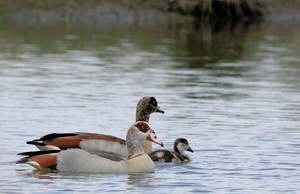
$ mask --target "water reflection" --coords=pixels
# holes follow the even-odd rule
[[[220,68],[220,72],[225,68],[238,68],[240,71],[243,67],[232,66],[222,67],[214,65],[220,63],[233,63],[242,59],[245,55],[245,50],[248,54],[257,52],[249,52],[249,48],[255,50],[259,46],[257,42],[250,42],[243,44],[245,40],[254,37],[260,36],[261,28],[266,28],[265,24],[251,24],[238,23],[228,27],[228,23],[217,28],[213,26],[203,25],[185,25],[166,27],[161,27],[166,30],[160,30],[154,33],[154,29],[142,29],[135,32],[135,28],[126,28],[116,31],[112,29],[82,28],[79,27],[67,28],[63,26],[41,26],[3,25],[0,31],[3,37],[0,41],[1,44],[0,49],[4,55],[3,57],[19,57],[18,53],[41,55],[39,54],[61,54],[69,52],[71,50],[82,50],[96,52],[99,58],[105,57],[120,56],[124,57],[124,51],[129,52],[131,57],[137,50],[149,52],[149,56],[154,63],[156,62],[155,58],[169,56],[175,59],[174,67],[197,68],[202,68],[211,69]],[[271,51],[275,49],[275,52],[285,52],[280,49],[273,46],[269,47],[265,43],[263,49]],[[300,48],[295,45],[288,45],[295,53]],[[285,25],[290,28],[289,32],[295,32],[294,25]],[[271,26],[270,30],[277,32],[281,30]],[[270,35],[266,41],[275,41]],[[294,60],[296,65],[297,57],[286,60]],[[154,55],[150,53],[159,53],[162,55]],[[137,53],[136,57],[143,53]],[[56,56],[49,56],[50,59]],[[141,36],[136,39],[136,35]],[[111,35],[106,36],[107,32]]]
[[[16,171],[19,176],[33,177],[39,179],[49,179],[49,180],[53,179],[53,177],[50,173],[49,175],[49,172],[37,170],[33,170],[30,172],[29,172],[26,170],[21,169],[17,169]]]
[[[128,175],[127,182],[128,187],[127,188],[128,191],[133,190],[137,190],[137,187],[147,187],[147,186],[151,187],[151,185],[155,185],[158,180],[157,179],[155,175],[156,174],[143,174],[145,175],[139,174],[141,175]]]
[[[185,26],[181,28],[174,28],[175,33],[173,35],[174,39],[178,37],[181,41],[177,44],[182,46],[183,45],[185,46],[185,50],[184,59],[188,68],[206,68],[210,69],[214,66],[210,66],[209,64],[223,63],[232,63],[237,61],[241,59],[244,53],[244,46],[242,43],[247,36],[249,32],[249,28],[255,24],[238,23],[234,23],[230,24],[223,21],[224,22],[213,25],[197,24],[188,28]],[[178,56],[182,56],[181,50],[176,50]]]
[[[217,30],[211,26],[196,26],[191,24],[183,26],[179,25],[168,27],[160,27],[165,30],[154,31],[156,29],[139,29],[137,32],[135,28],[124,28],[121,30],[72,27],[74,28],[67,28],[63,26],[41,26],[3,25],[0,33],[6,38],[1,40],[1,50],[11,56],[8,57],[14,57],[12,54],[24,53],[25,54],[33,53],[37,55],[44,54],[61,54],[69,52],[71,50],[83,50],[96,52],[99,58],[117,56],[123,56],[128,52],[132,54],[137,51],[144,51],[149,52],[149,58],[155,63],[157,57],[162,58],[166,56],[174,57],[176,61],[181,62],[175,66],[178,67],[184,65],[185,67],[192,68],[204,67],[209,69],[214,67],[208,65],[220,62],[234,62],[240,60],[244,52],[244,47],[242,43],[248,33],[248,27],[242,24],[229,28],[225,24]],[[144,53],[140,52],[133,59]],[[161,55],[154,55],[150,53],[160,53]]]

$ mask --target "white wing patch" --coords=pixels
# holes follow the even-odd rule
[[[84,150],[80,149],[67,149],[69,150],[64,150],[59,153],[57,163],[57,168],[59,171],[72,172],[78,172],[99,173],[115,173],[126,172],[127,168],[126,164],[122,161],[117,162],[104,158],[98,156],[94,154],[91,154]]]
[[[39,150],[44,151],[56,150],[60,150],[60,148],[56,147],[57,146],[47,145],[43,145],[45,146],[39,145],[35,145]]]
[[[118,153],[119,154],[127,157],[127,150],[126,145],[123,145],[117,142],[108,141],[104,140],[94,139],[96,140],[87,140],[81,141],[79,147],[85,150],[89,150],[102,151]]]
[[[162,158],[164,155],[164,153],[162,152],[156,152],[155,154],[158,158]]]
[[[175,157],[173,158],[172,159],[172,163],[178,164],[182,162],[177,158]]]
[[[38,169],[41,169],[40,164],[34,161],[28,161],[27,163],[34,167]]]

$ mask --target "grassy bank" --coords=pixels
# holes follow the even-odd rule
[[[151,24],[164,23],[170,19],[170,12],[177,17],[175,20],[188,16],[202,22],[213,22],[217,20],[236,21],[255,20],[259,20],[268,15],[275,15],[274,12],[280,15],[283,9],[288,14],[290,9],[296,13],[300,10],[298,1],[294,0],[268,0],[264,1],[254,0],[205,0],[201,1],[195,0],[88,0],[42,0],[0,0],[0,20],[7,22],[30,23],[63,23],[67,24],[104,25],[128,25],[132,24],[139,25],[147,25]]]

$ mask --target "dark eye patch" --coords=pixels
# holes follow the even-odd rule
[[[153,97],[151,97],[149,101],[149,104],[152,104],[153,106],[157,106],[157,102],[155,98]]]
[[[185,139],[181,139],[181,142],[185,144],[188,144],[188,141]]]

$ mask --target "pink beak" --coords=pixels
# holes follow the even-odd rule
[[[153,142],[157,144],[162,146],[163,148],[164,145],[162,141],[158,139],[156,135],[154,130],[151,130],[148,136],[147,137],[148,140]]]

